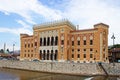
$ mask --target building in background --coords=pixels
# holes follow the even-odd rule
[[[114,62],[112,63],[116,62],[119,62],[120,64],[120,48],[112,48],[114,49],[110,49],[108,52],[109,62]]]
[[[21,43],[21,47],[20,60],[32,60],[36,59],[44,61],[56,61],[61,62],[68,61],[84,63],[104,62],[108,62],[108,30],[109,26],[105,24],[101,23],[97,24],[94,25],[94,28],[90,29],[78,30],[70,21],[66,20],[61,20],[59,21],[55,21],[42,24],[38,25],[34,25],[33,30],[33,35],[31,36],[27,34],[20,34]]]

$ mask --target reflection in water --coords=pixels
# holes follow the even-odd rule
[[[66,75],[57,74],[43,73],[39,72],[25,71],[21,70],[7,69],[0,68],[0,80],[117,80],[117,78],[115,77],[105,77],[101,76],[91,77],[78,76],[74,76]]]
[[[118,77],[111,77],[101,76],[97,76],[92,79],[93,80],[118,80]]]

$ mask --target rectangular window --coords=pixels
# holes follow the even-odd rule
[[[84,45],[86,45],[86,40],[84,40]]]
[[[92,50],[94,49],[90,48],[90,52],[94,51]]]
[[[28,44],[28,49],[30,46],[30,44]]]
[[[74,49],[72,49],[72,53],[74,53]]]
[[[31,47],[33,47],[33,43],[32,42]]]
[[[29,58],[29,53],[28,56]]]
[[[80,58],[80,54],[78,54],[77,57]]]
[[[72,46],[74,46],[74,41],[72,41]]]
[[[25,47],[26,49],[26,45],[25,43]]]
[[[31,54],[31,57],[33,57],[33,54]]]
[[[86,54],[84,54],[84,58],[86,58]]]
[[[90,40],[90,45],[93,45],[93,40]]]
[[[84,52],[86,52],[86,49],[84,49]]]
[[[74,54],[72,54],[72,58],[74,58]]]
[[[35,46],[37,46],[37,42],[35,42]]]
[[[78,45],[80,45],[80,41],[78,41]]]
[[[64,40],[61,40],[61,45],[64,45]]]
[[[93,54],[90,54],[90,58],[93,58]]]

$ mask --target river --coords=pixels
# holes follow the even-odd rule
[[[120,78],[116,77],[112,77],[98,76],[90,77],[88,76],[89,77],[85,76],[74,76],[68,75],[56,74],[44,73],[40,72],[26,71],[22,70],[10,69],[0,68],[0,80],[120,80]]]

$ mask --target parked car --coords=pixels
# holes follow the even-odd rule
[[[40,60],[37,59],[33,59],[35,60],[31,60],[37,62]]]
[[[2,60],[9,60],[7,58],[3,58]]]
[[[2,58],[4,57],[0,57],[0,60],[4,59]]]

